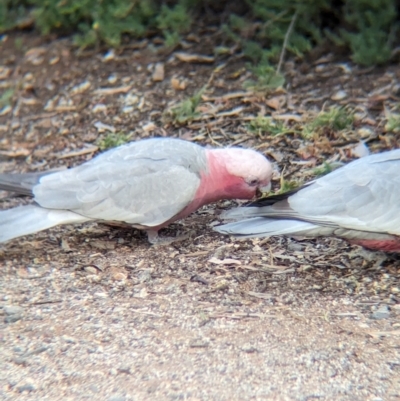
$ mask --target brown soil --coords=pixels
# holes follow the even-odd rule
[[[203,209],[165,230],[165,234],[190,233],[190,239],[161,247],[150,246],[142,232],[94,224],[61,227],[12,241],[0,248],[0,312],[4,311],[0,325],[0,397],[4,400],[336,400],[400,400],[400,264],[398,258],[370,253],[336,239],[313,240],[276,238],[239,241],[212,232],[220,210],[235,205],[228,201]],[[245,92],[242,83],[250,77],[241,55],[222,56],[214,60],[181,61],[176,54],[164,54],[157,41],[134,43],[106,57],[104,52],[77,52],[68,40],[45,40],[27,35],[10,36],[0,44],[0,149],[0,171],[37,171],[78,164],[93,157],[101,140],[113,131],[128,133],[132,140],[152,136],[177,136],[209,146],[236,144],[261,150],[277,165],[274,187],[279,187],[280,171],[287,180],[308,181],[325,160],[346,162],[360,154],[356,147],[361,139],[375,152],[400,146],[400,136],[384,129],[389,113],[396,111],[400,92],[400,71],[396,65],[366,70],[337,60],[329,53],[319,59],[286,63],[287,89],[261,93]],[[295,130],[329,105],[346,105],[356,111],[355,129],[339,132],[327,128],[322,134],[305,139]],[[164,112],[179,101],[187,98],[209,82],[197,116],[180,127],[162,117]],[[248,122],[260,113],[289,121],[293,131],[281,136],[250,132]],[[218,32],[206,30],[201,38],[191,34],[184,44],[186,53],[209,55],[219,39]],[[8,208],[25,200],[2,193],[0,208]],[[12,95],[9,105],[4,100],[7,89]],[[154,70],[162,74],[154,81]]]

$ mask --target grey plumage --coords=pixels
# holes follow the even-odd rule
[[[54,210],[42,208],[36,205],[28,205],[0,211],[0,242],[4,242],[17,237],[30,234],[53,227],[60,224],[81,223],[88,221],[89,219],[69,211],[59,210]]]
[[[21,194],[33,196],[36,204],[0,211],[0,242],[62,224],[92,220],[106,220],[125,222],[133,225],[151,227],[158,226],[176,215],[190,203],[200,184],[201,172],[207,173],[207,160],[204,148],[191,142],[166,138],[158,138],[134,142],[112,149],[77,167],[59,172],[23,174],[0,174],[0,189],[14,191]]]
[[[310,236],[326,236],[333,235],[351,240],[364,239],[390,240],[400,235],[400,149],[368,156],[350,163],[321,178],[317,179],[298,191],[284,196],[266,198],[251,204],[247,207],[237,208],[226,212],[223,217],[227,219],[233,219],[238,221],[215,227],[215,230],[221,233],[242,236],[299,235]]]
[[[13,174],[0,174],[0,189],[11,192],[15,192],[21,195],[33,196],[32,188],[39,183],[40,178],[52,172],[47,172],[45,173],[41,172],[39,173]]]

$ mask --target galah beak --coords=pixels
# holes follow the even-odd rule
[[[265,194],[270,192],[271,188],[271,183],[270,181],[267,185],[260,187],[257,188],[256,193],[256,197],[259,197],[264,195]]]

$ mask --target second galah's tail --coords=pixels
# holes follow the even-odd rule
[[[322,234],[320,231],[332,231],[332,229],[328,227],[322,227],[311,223],[295,220],[286,219],[281,220],[277,219],[272,219],[261,217],[254,217],[214,227],[215,231],[225,234],[246,237],[267,237],[275,235],[303,235],[307,236],[320,235],[327,235],[327,233]]]
[[[77,223],[88,221],[89,219],[72,212],[64,210],[55,210],[42,208],[36,205],[28,205],[0,211],[0,243],[7,241],[20,236],[31,234],[62,224]]]

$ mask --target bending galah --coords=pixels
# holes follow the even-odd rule
[[[247,237],[266,237],[278,235],[316,237],[321,236],[334,236],[346,239],[352,243],[371,249],[392,252],[400,252],[400,149],[361,158],[318,179],[299,189],[286,194],[268,197],[250,204],[246,207],[237,208],[226,212],[223,218],[239,220],[214,228],[221,233]]]
[[[203,205],[223,199],[252,199],[258,191],[269,186],[272,172],[270,163],[263,155],[250,149],[234,148],[208,149],[187,141],[169,138],[153,138],[130,143],[110,150],[79,166],[64,171],[24,174],[0,174],[0,189],[34,197],[34,203],[26,206],[0,211],[0,242],[44,230],[57,225],[92,221],[115,222],[124,223],[147,231],[150,243],[157,243],[159,230],[174,221],[185,217]]]

